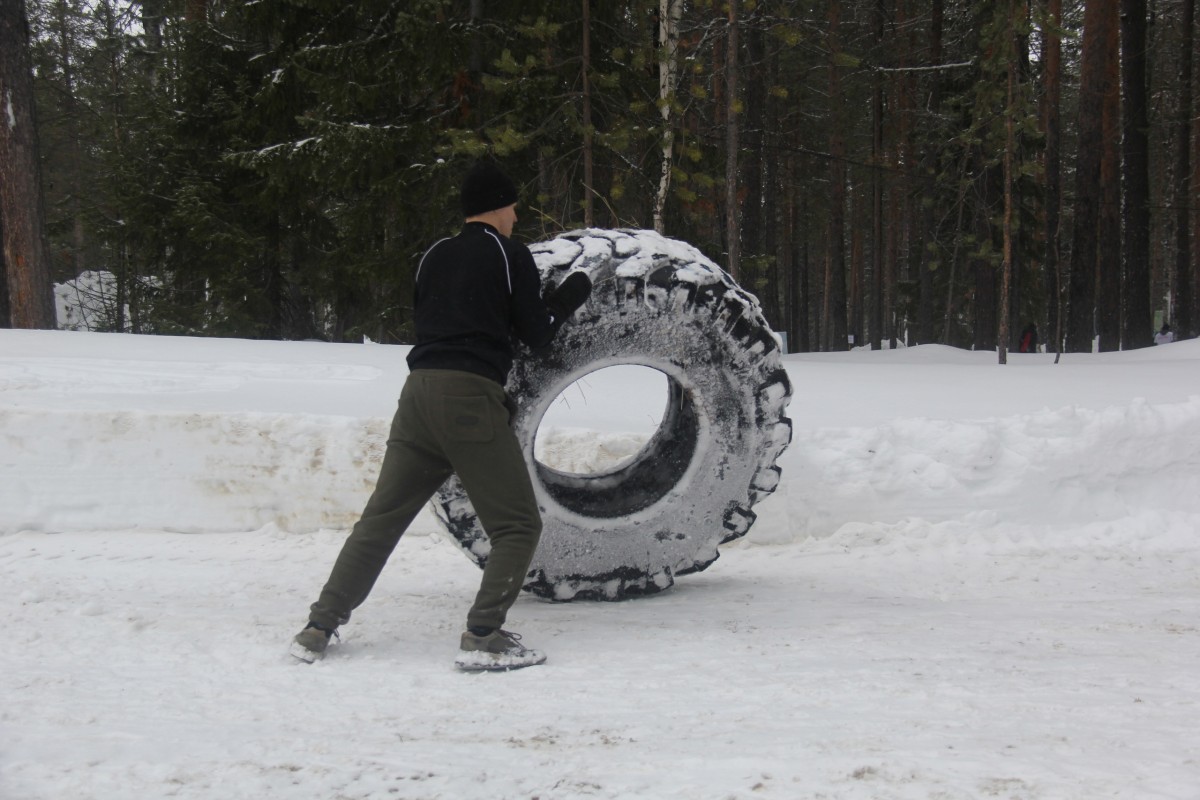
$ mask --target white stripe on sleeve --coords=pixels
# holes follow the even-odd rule
[[[425,253],[422,257],[418,265],[418,268],[414,277],[414,284],[419,279],[420,271],[428,255],[440,244],[448,240],[453,237],[444,237],[433,244]]]

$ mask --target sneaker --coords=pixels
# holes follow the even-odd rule
[[[337,635],[336,630],[329,630],[310,622],[305,629],[295,636],[289,651],[291,656],[305,663],[312,663],[323,658],[332,637]]]
[[[460,652],[454,663],[458,669],[469,672],[486,671],[506,671],[541,664],[547,660],[545,654],[539,651],[527,648],[520,643],[520,635],[497,629],[485,635],[478,635],[468,631],[462,633]]]

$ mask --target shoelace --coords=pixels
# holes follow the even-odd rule
[[[326,634],[327,641],[329,639],[336,638],[340,640],[340,635],[337,629],[330,630],[310,622],[306,627],[306,629],[315,629],[321,631]]]
[[[522,636],[514,632],[501,629],[496,629],[488,636],[497,635],[506,641],[506,651],[514,653],[523,653],[528,651],[521,642]]]

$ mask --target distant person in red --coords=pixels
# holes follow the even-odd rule
[[[1036,353],[1038,345],[1038,336],[1036,326],[1030,322],[1026,327],[1021,334],[1019,342],[1019,352],[1024,353]]]

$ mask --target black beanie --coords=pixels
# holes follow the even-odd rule
[[[479,161],[469,172],[462,183],[461,196],[462,209],[465,217],[471,217],[515,204],[518,199],[517,186],[491,161]]]

